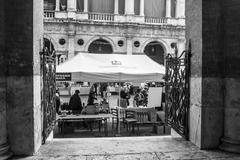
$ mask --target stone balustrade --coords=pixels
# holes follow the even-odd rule
[[[55,11],[49,10],[44,10],[44,18],[55,18]]]
[[[149,24],[155,23],[159,24],[159,23],[163,24],[167,23],[167,18],[151,17],[145,17],[145,23],[151,23]]]
[[[88,13],[88,18],[89,20],[100,21],[114,21],[114,15],[113,14],[109,14],[97,13]]]
[[[164,18],[158,17],[147,17],[136,15],[126,15],[112,14],[100,13],[80,12],[76,11],[72,12],[69,12],[73,14],[67,14],[69,13],[67,12],[59,11],[48,10],[44,10],[44,18],[47,19],[55,19],[53,18],[60,19],[69,19],[67,18],[74,19],[79,21],[83,20],[87,20],[103,22],[113,22],[122,23],[127,22],[145,24],[164,25],[185,26],[185,18],[170,18],[162,17]]]

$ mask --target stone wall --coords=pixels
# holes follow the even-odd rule
[[[191,103],[190,110],[190,140],[201,148],[216,148],[220,143],[220,138],[223,134],[223,81],[222,77],[223,73],[223,43],[222,39],[223,35],[223,22],[221,1],[207,0],[201,0],[197,1],[193,0],[188,0],[186,3],[186,19],[187,41],[191,40],[192,44],[192,53],[191,66],[192,70],[191,75],[191,94],[190,98]]]
[[[222,139],[223,145],[222,143],[221,148],[227,151],[235,152],[240,153],[240,95],[240,64],[239,66],[240,58],[240,44],[239,46],[240,38],[240,29],[239,31],[240,25],[239,21],[240,11],[240,0],[223,0],[224,4],[224,58],[225,62],[224,69],[224,73],[225,93],[224,91],[225,96],[224,103],[225,107],[224,118],[224,138]]]
[[[214,148],[218,147],[220,143],[220,139],[223,134],[223,110],[224,104],[223,81],[222,76],[223,78],[223,52],[223,18],[222,5],[221,1],[207,0],[203,0],[202,7],[202,11],[203,15],[202,20],[202,35],[203,39],[202,44],[203,49],[202,52],[202,132],[202,143],[201,148]]]
[[[6,84],[5,73],[5,69],[4,52],[4,34],[5,36],[4,28],[5,30],[4,21],[4,0],[0,0],[0,69],[1,67],[0,74],[0,150],[4,149],[2,148],[7,142],[7,136],[6,119]],[[1,158],[1,154],[0,152],[0,156]]]
[[[40,90],[40,80],[39,47],[42,34],[42,1],[22,0],[14,1],[16,0],[6,1],[5,8],[5,60],[7,68],[7,73],[6,78],[7,82],[6,86],[7,90],[7,122],[9,141],[11,149],[15,154],[22,154],[30,155],[37,151],[41,143],[41,123]]]
[[[159,41],[162,45],[165,50],[165,53],[171,53],[175,52],[170,48],[170,43],[175,43],[179,44],[181,51],[185,49],[185,28],[182,26],[168,26],[141,24],[125,23],[121,23],[91,22],[78,22],[67,20],[63,24],[63,22],[56,19],[54,20],[45,20],[44,25],[44,32],[47,38],[51,38],[57,53],[68,54],[70,38],[74,38],[74,48],[75,52],[88,52],[88,46],[95,40],[101,37],[111,43],[114,53],[118,53],[123,54],[127,53],[127,42],[130,40],[133,44],[136,40],[140,42],[140,46],[136,47],[132,44],[132,54],[142,54],[146,45],[152,41]],[[67,44],[61,45],[59,43],[59,39],[64,38]],[[84,40],[84,44],[80,46],[77,42],[80,38]],[[121,40],[125,43],[122,47],[118,46],[118,41]],[[75,27],[68,27],[73,26]]]

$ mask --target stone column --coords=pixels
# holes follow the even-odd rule
[[[184,18],[185,16],[185,0],[176,0],[176,18]]]
[[[5,75],[0,75],[0,108],[0,159],[4,159],[2,160],[8,159],[11,155],[9,151],[9,147],[7,139],[7,130],[6,123],[7,125],[6,119],[7,121],[6,112],[6,80],[4,76]],[[2,64],[0,64],[1,68],[5,68],[5,64],[4,66],[2,62]],[[3,53],[2,51],[1,53]]]
[[[67,11],[76,11],[76,0],[68,0],[67,5]]]
[[[140,16],[144,16],[144,0],[140,0]]]
[[[166,0],[166,16],[167,18],[171,17],[171,0]]]
[[[4,0],[0,1],[0,60],[1,58],[0,65],[1,70],[0,75],[0,117],[0,159],[6,160],[5,159],[9,158],[8,150],[9,148],[7,137],[7,124],[6,119],[7,121],[6,112],[6,77],[5,73],[6,71],[6,67],[4,51],[5,41],[4,42],[5,32],[4,19],[4,3],[7,3]]]
[[[119,14],[119,10],[118,12],[119,8],[119,0],[114,0],[114,14]]]
[[[134,0],[125,0],[125,14],[128,15],[134,15]]]
[[[238,45],[239,37],[236,39],[232,37],[240,34],[239,30],[240,24],[236,21],[236,17],[240,16],[239,4],[238,6],[239,1],[236,0],[232,1],[227,0],[223,0],[222,4],[224,8],[224,22],[225,22],[224,26],[227,31],[223,32],[224,34],[224,53],[223,60],[225,73],[224,71],[224,85],[225,83],[224,92],[224,134],[221,140],[222,144],[220,146],[221,149],[232,152],[240,153],[240,77],[239,75],[240,67],[239,63],[240,55],[239,56],[240,46]],[[234,13],[234,16],[231,14]],[[215,10],[215,8],[212,9]]]
[[[226,151],[240,153],[240,107],[239,103],[240,95],[240,78],[237,78],[237,76],[230,77],[230,76],[226,78],[225,79],[225,88],[226,92],[225,99],[224,120],[224,137],[221,139],[222,143],[219,148]],[[232,60],[233,63],[233,61],[237,62],[237,60]],[[240,68],[239,66],[238,69]]]
[[[133,45],[132,37],[130,36],[129,35],[126,39],[126,43],[127,47],[126,46],[127,54],[128,55],[132,55]]]
[[[84,0],[84,12],[88,12],[88,0]]]
[[[223,131],[223,122],[224,100],[223,71],[224,69],[222,64],[224,59],[223,42],[222,30],[224,26],[222,23],[221,8],[223,2],[219,1],[190,0],[186,0],[186,5],[187,9],[186,16],[186,43],[191,42],[191,49],[192,55],[191,60],[190,95],[189,137],[190,141],[197,145],[202,149],[211,149],[218,148]],[[214,27],[219,23],[218,28]]]
[[[60,9],[60,0],[56,0],[55,7],[55,11],[59,11]]]
[[[5,56],[4,60],[6,64],[5,68],[7,68],[6,79],[6,103],[7,109],[6,116],[8,139],[11,151],[16,155],[33,155],[40,148],[42,140],[41,111],[41,92],[40,59],[39,53],[41,49],[40,46],[40,42],[43,42],[43,1],[25,0],[23,4],[22,1],[5,1],[5,16],[4,20],[5,28],[5,46]],[[1,114],[5,114],[3,110],[2,110]],[[24,33],[20,31],[24,29]],[[24,12],[26,14],[22,16]],[[0,107],[3,107],[2,103]]]

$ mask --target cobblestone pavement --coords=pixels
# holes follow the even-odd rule
[[[159,136],[157,137],[126,137],[104,138],[83,138],[55,139],[51,142],[41,147],[40,151],[36,155],[29,157],[14,157],[11,159],[18,160],[167,160],[186,159],[190,160],[194,159],[199,160],[240,160],[240,154],[236,154],[224,152],[217,150],[201,150],[190,142],[185,140],[181,138],[173,138],[170,136]]]

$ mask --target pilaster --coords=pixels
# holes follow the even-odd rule
[[[132,41],[133,37],[131,36],[127,36],[126,41],[127,49],[126,47],[127,51],[127,55],[132,55],[133,49],[133,39]]]

